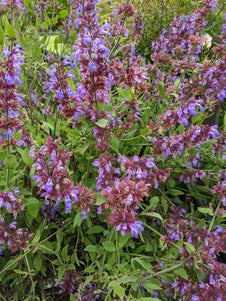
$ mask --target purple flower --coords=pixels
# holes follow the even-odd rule
[[[47,183],[46,182],[45,188],[46,192],[51,192],[53,189],[53,183],[51,178],[48,178]]]
[[[142,222],[140,221],[135,221],[134,223],[129,226],[129,227],[131,231],[131,233],[134,238],[138,238],[138,232],[140,231],[144,231],[144,228],[142,226]]]
[[[70,213],[72,206],[72,202],[69,196],[67,194],[65,197],[65,210],[66,208],[65,213],[67,213],[65,214]]]
[[[92,40],[90,34],[87,34],[83,36],[83,41],[85,44],[90,43],[91,43]]]
[[[5,44],[4,47],[3,55],[5,59],[9,57],[10,53],[10,52],[6,46]]]
[[[7,85],[14,85],[15,81],[13,77],[9,75],[8,71],[6,71],[5,74],[5,78]]]

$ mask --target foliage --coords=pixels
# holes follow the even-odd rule
[[[224,301],[226,284],[225,261],[226,243],[225,213],[226,199],[226,178],[225,167],[226,153],[225,120],[220,129],[215,125],[208,125],[207,119],[225,99],[225,57],[226,27],[223,23],[221,37],[222,43],[213,48],[211,55],[206,50],[206,19],[213,15],[217,4],[215,0],[204,1],[197,11],[193,7],[187,16],[175,16],[167,30],[162,30],[159,38],[154,41],[150,50],[152,63],[146,62],[144,57],[134,52],[143,33],[142,23],[130,1],[118,4],[116,9],[103,18],[97,16],[101,11],[94,0],[70,0],[70,14],[60,12],[62,22],[58,24],[58,17],[49,14],[47,1],[1,1],[0,116],[0,252],[0,295],[3,300],[144,300]],[[51,33],[57,23],[59,32],[54,37]],[[49,35],[43,34],[44,30],[51,30]]]

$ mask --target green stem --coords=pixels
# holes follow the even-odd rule
[[[160,271],[152,274],[149,276],[145,277],[145,279],[149,279],[160,275],[163,274],[168,273],[166,272],[170,272],[180,267],[190,260],[191,258],[191,256],[189,256],[189,257],[182,261],[176,265],[173,266]]]
[[[54,251],[42,245],[38,244],[34,246],[36,246],[36,248],[40,248],[45,250],[53,254],[57,257],[60,262],[62,266],[66,266],[65,265],[58,253],[57,253]]]
[[[57,121],[59,114],[59,107],[58,105],[55,119],[54,125],[53,140],[54,142],[56,135],[56,131]]]
[[[29,263],[27,257],[26,253],[24,256],[25,256],[25,260],[28,268],[29,275],[31,280],[33,291],[33,297],[35,297],[35,285],[33,281],[32,275]]]
[[[120,255],[118,245],[118,233],[116,230],[116,247],[118,259],[118,266],[120,263]]]
[[[162,234],[156,230],[152,227],[145,223],[142,224],[146,225],[144,226],[148,228],[159,236],[161,237],[164,235]]]
[[[214,215],[209,226],[207,234],[209,234],[211,231],[215,220],[219,209],[221,204],[221,201],[219,201],[219,202],[216,209],[214,213]]]

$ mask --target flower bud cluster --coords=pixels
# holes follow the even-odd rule
[[[75,291],[76,271],[77,270],[67,270],[63,278],[59,284],[60,284],[61,288],[60,293],[63,293],[68,292],[70,294],[74,292]]]
[[[83,219],[87,218],[87,213],[88,213],[95,202],[93,198],[95,193],[93,192],[85,186],[80,184],[75,187],[75,188],[77,192],[77,196],[76,207],[80,208],[82,211],[82,213]]]

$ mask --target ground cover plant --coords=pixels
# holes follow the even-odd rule
[[[205,37],[208,16],[217,12],[218,4],[215,0],[203,0],[202,5],[187,15],[175,16],[168,29],[164,29],[150,46],[150,63],[135,52],[144,27],[139,14],[130,2],[114,3],[112,11],[103,17],[96,0],[70,0],[65,10],[57,2],[26,0],[0,1],[0,45],[1,49],[0,66],[0,215],[0,300],[125,300],[156,301],[161,300],[224,301],[226,297],[226,229],[225,225],[226,187],[226,124],[224,112],[220,127],[210,124],[209,118],[224,101],[226,89],[225,49],[226,35],[226,16],[222,16],[221,42],[210,50]]]

